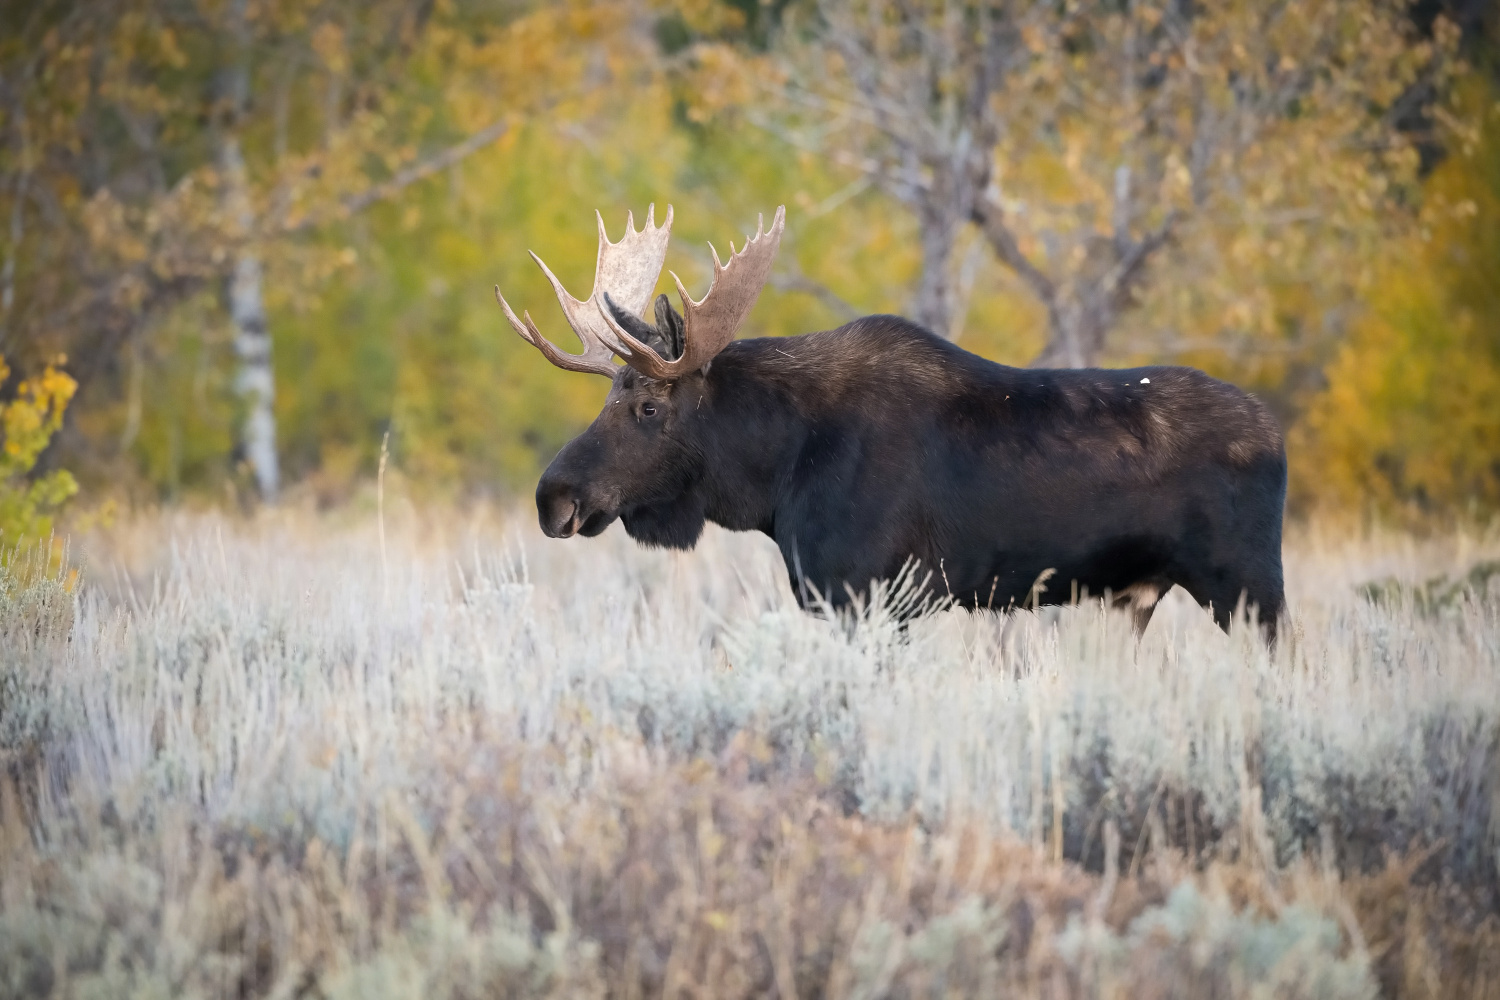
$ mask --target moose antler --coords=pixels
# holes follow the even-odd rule
[[[654,225],[654,204],[649,207],[645,226],[636,232],[632,213],[627,213],[627,228],[619,243],[610,243],[601,214],[597,213],[599,241],[594,288],[588,300],[580,301],[572,297],[543,261],[534,252],[530,254],[550,281],[566,318],[584,346],[584,354],[574,355],[561,350],[541,335],[527,311],[519,321],[496,285],[495,294],[514,330],[558,368],[613,377],[618,370],[612,356],[621,353],[605,317],[604,295],[638,316],[649,301],[664,263],[673,216],[670,204],[661,227]]]
[[[736,253],[731,242],[731,259],[724,265],[711,243],[715,276],[703,300],[693,301],[675,272],[672,276],[684,306],[685,344],[681,357],[670,362],[622,328],[612,315],[604,297],[636,317],[644,311],[663,266],[673,218],[670,204],[662,227],[654,226],[654,204],[641,231],[634,231],[632,214],[627,216],[627,231],[618,243],[609,243],[602,218],[598,213],[599,248],[593,292],[586,302],[573,298],[536,253],[531,254],[552,285],[569,323],[584,345],[584,354],[575,355],[562,351],[541,335],[528,313],[520,321],[496,287],[496,296],[514,330],[559,368],[614,377],[618,369],[612,360],[615,355],[646,376],[667,381],[707,366],[732,339],[767,281],[785,225],[785,207],[779,206],[768,233],[761,215],[756,234]]]
[[[670,380],[707,366],[720,351],[729,344],[758,297],[769,276],[785,225],[785,207],[779,206],[769,232],[765,231],[763,215],[759,217],[756,233],[737,254],[730,242],[731,256],[729,264],[722,264],[711,242],[710,249],[714,262],[714,276],[709,290],[701,301],[693,301],[674,271],[672,275],[682,301],[685,326],[685,344],[681,357],[674,361],[668,361],[622,328],[606,308],[600,312],[623,349],[616,350],[627,364],[651,378]],[[639,315],[641,308],[634,308],[632,314]]]

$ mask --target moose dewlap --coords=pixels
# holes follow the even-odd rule
[[[924,568],[927,592],[971,608],[1002,608],[1034,599],[1046,604],[1107,593],[1133,609],[1138,629],[1173,584],[1182,586],[1226,628],[1241,602],[1256,609],[1270,639],[1283,606],[1281,538],[1287,466],[1281,433],[1263,404],[1232,386],[1187,367],[1063,370],[1016,369],[985,360],[898,316],[870,315],[832,330],[784,338],[733,339],[766,281],[784,229],[785,207],[723,264],[715,251],[713,281],[703,300],[693,301],[674,274],[683,311],[658,295],[651,323],[643,318],[664,263],[673,214],[657,227],[653,207],[639,232],[629,216],[624,237],[611,244],[600,216],[596,283],[587,301],[574,299],[535,254],[584,350],[582,356],[561,352],[496,294],[512,327],[556,366],[612,379],[608,400],[591,426],[561,450],[539,481],[536,496],[541,527],[550,537],[595,536],[619,517],[632,537],[647,545],[692,548],[708,519],[731,530],[760,530],[780,546],[798,601],[846,605],[914,560]]]

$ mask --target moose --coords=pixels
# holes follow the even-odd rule
[[[1188,367],[1041,370],[1009,367],[986,360],[899,316],[873,315],[804,336],[733,339],[769,277],[785,226],[784,206],[723,264],[711,244],[713,283],[696,302],[673,272],[682,310],[658,295],[652,323],[643,318],[665,261],[673,212],[657,227],[652,206],[640,231],[629,214],[621,241],[612,244],[598,212],[599,246],[593,292],[576,300],[534,253],[585,353],[567,354],[542,336],[528,312],[519,320],[496,286],[496,297],[515,331],[557,367],[611,378],[611,392],[593,425],[562,448],[540,479],[535,496],[541,528],[548,537],[596,536],[619,518],[632,538],[646,545],[691,550],[708,520],[735,531],[759,530],[777,542],[800,605],[844,607],[915,560],[926,570],[925,593],[973,609],[1064,603],[1090,593],[1131,611],[1138,634],[1172,585],[1182,586],[1226,631],[1239,607],[1255,607],[1269,642],[1283,610],[1282,520],[1287,470],[1282,434],[1264,404],[1237,388]]]

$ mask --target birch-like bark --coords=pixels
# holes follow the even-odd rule
[[[240,432],[240,452],[249,466],[261,500],[274,503],[280,486],[274,408],[275,389],[271,336],[264,307],[262,263],[254,248],[239,250],[227,283],[227,299],[233,330],[233,344],[238,364],[233,386],[244,402],[245,410]],[[241,233],[253,232],[254,218],[243,156],[237,135],[226,135],[221,145],[221,166],[225,178],[227,206]]]
[[[249,467],[262,502],[272,503],[280,490],[274,409],[275,383],[272,359],[272,340],[264,307],[262,263],[252,240],[241,245],[227,281],[226,295],[233,331],[233,344],[238,364],[233,383],[245,406],[239,437],[239,451]],[[237,130],[249,97],[248,28],[245,19],[245,0],[237,0],[230,10],[230,28],[237,51],[235,61],[226,74],[226,90],[232,110],[231,120],[221,132],[219,155],[226,211],[242,240],[254,232],[256,222],[245,161]]]

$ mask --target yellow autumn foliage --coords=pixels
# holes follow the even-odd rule
[[[38,376],[21,381],[13,399],[0,405],[0,434],[4,434],[0,450],[0,552],[13,552],[25,545],[47,538],[51,534],[53,513],[79,489],[71,473],[60,469],[34,478],[29,478],[44,448],[60,427],[66,408],[76,389],[76,381],[51,363]],[[11,370],[0,355],[0,383],[8,378]]]
[[[1476,131],[1427,181],[1425,223],[1420,232],[1388,248],[1376,271],[1364,312],[1326,370],[1327,387],[1314,398],[1289,441],[1294,507],[1349,510],[1412,521],[1453,514],[1486,517],[1500,509],[1500,290],[1495,263],[1500,260],[1500,104],[1492,91],[1466,97]]]

